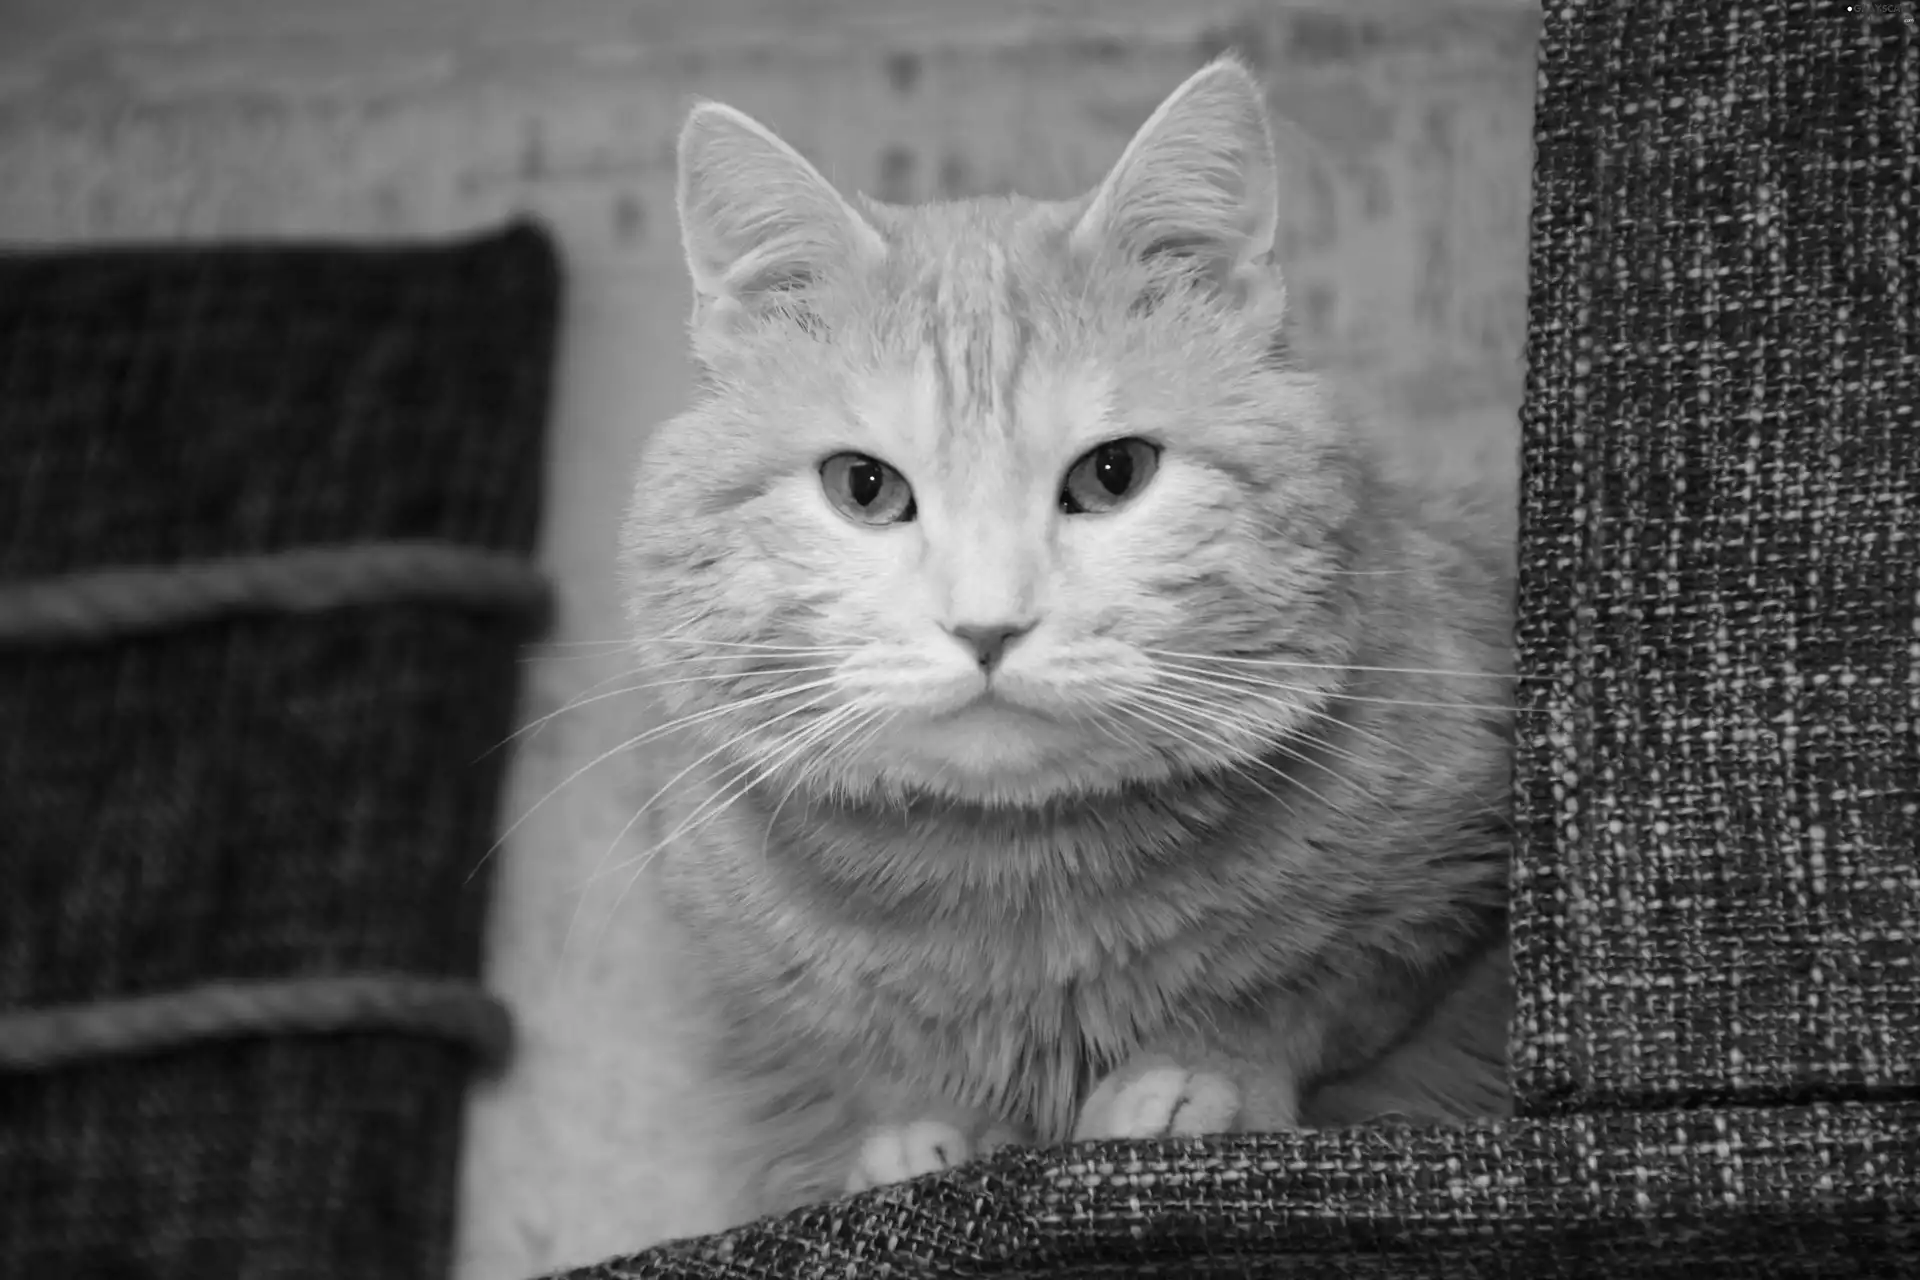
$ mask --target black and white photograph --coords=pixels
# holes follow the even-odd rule
[[[0,1280],[864,1280],[1299,1277],[1727,1280],[1920,1276],[1920,34],[1912,0],[0,0]]]

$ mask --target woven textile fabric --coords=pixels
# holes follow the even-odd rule
[[[1519,1005],[1513,1034],[1519,1117],[1489,1129],[1380,1129],[1006,1154],[967,1169],[576,1272],[576,1278],[915,1276],[1705,1277],[1920,1276],[1920,1021],[1914,973],[1920,910],[1920,380],[1920,45],[1907,4],[1577,0],[1547,6],[1539,67],[1519,643],[1523,681],[1513,922]]]
[[[1538,675],[1519,799],[1534,851],[1517,872],[1518,1082],[1526,1105],[1546,1107],[1712,1098],[1746,1102],[1818,1092],[1850,1097],[1920,1083],[1920,807],[1920,607],[1920,73],[1920,45],[1889,6],[1775,3],[1728,17],[1714,6],[1592,5],[1545,58],[1534,291],[1521,643]]]
[[[231,982],[370,973],[476,980],[487,881],[469,877],[494,835],[499,756],[474,763],[510,731],[526,618],[432,601],[217,619],[84,646],[0,647],[0,1013]],[[525,555],[538,519],[558,269],[544,234],[523,227],[435,246],[146,248],[0,255],[0,589],[88,570],[409,538]],[[438,1277],[448,1269],[458,1145],[472,1055],[455,1043],[388,1030],[224,1041],[0,1076],[0,1275],[80,1277]]]

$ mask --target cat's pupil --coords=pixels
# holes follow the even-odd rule
[[[850,497],[863,508],[871,505],[880,494],[883,482],[881,467],[870,461],[854,463],[848,472]]]
[[[1102,486],[1113,496],[1122,496],[1129,490],[1133,476],[1133,461],[1130,453],[1123,445],[1113,444],[1101,447],[1095,459],[1095,472]]]

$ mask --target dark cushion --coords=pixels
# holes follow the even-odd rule
[[[1914,980],[1920,920],[1920,394],[1920,60],[1901,5],[1577,1],[1546,6],[1537,118],[1518,643],[1523,680],[1514,890],[1516,1120],[1479,1129],[1394,1128],[1014,1153],[944,1175],[572,1273],[587,1277],[1070,1276],[1296,1274],[1326,1276],[1706,1277],[1920,1275],[1920,984]]]
[[[438,1277],[447,1271],[464,1092],[479,1059],[499,1056],[502,1015],[476,989],[501,754],[484,755],[512,729],[520,644],[538,621],[545,586],[526,560],[536,537],[559,275],[545,234],[519,227],[435,245],[150,247],[0,254],[0,1275]],[[180,998],[181,1007],[116,1006],[100,1039],[99,1001]]]

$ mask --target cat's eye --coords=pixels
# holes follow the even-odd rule
[[[1059,495],[1060,509],[1067,514],[1086,514],[1110,511],[1138,494],[1157,471],[1159,449],[1149,442],[1136,438],[1125,438],[1104,443],[1087,452],[1068,470]]]
[[[916,509],[912,489],[897,470],[881,460],[859,453],[840,453],[829,457],[820,464],[821,481],[827,497],[837,510],[855,522],[871,526],[881,526],[907,522],[915,519]]]

